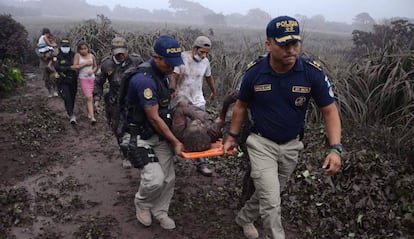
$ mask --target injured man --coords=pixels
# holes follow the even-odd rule
[[[204,151],[210,149],[212,143],[217,142],[222,135],[219,124],[214,123],[210,118],[207,112],[195,106],[184,96],[177,96],[172,100],[171,106],[173,110],[172,119],[172,131],[177,138],[183,143],[186,152],[195,152]]]

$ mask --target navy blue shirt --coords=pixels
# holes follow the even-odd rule
[[[249,104],[253,123],[256,131],[261,135],[272,140],[282,142],[286,142],[295,138],[299,135],[304,126],[305,116],[310,99],[313,98],[318,107],[324,107],[334,102],[334,97],[329,80],[322,70],[313,64],[308,63],[309,59],[299,57],[291,71],[281,74],[277,73],[270,67],[269,55],[256,61],[256,64],[247,70],[243,78],[238,97],[238,99]]]
[[[143,108],[154,105],[158,104],[157,87],[155,80],[151,78],[151,76],[144,73],[136,73],[131,79],[129,84],[128,91],[127,99],[129,104],[140,106]],[[150,62],[154,74],[162,80],[164,84],[168,85],[168,77],[159,71],[154,62],[151,59]]]

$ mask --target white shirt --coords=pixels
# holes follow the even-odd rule
[[[94,74],[90,75],[88,75],[88,72],[93,71],[93,67],[91,64],[90,66],[86,66],[80,69],[79,72],[79,76],[78,74],[79,79],[87,79],[94,78],[95,76]],[[79,60],[79,65],[81,65],[87,62],[93,63],[93,59],[89,52],[87,56],[83,56],[79,54],[80,55]]]
[[[45,36],[46,35],[41,35],[39,38],[38,42],[38,46],[42,44],[47,45],[45,39],[44,40]]]
[[[181,95],[186,96],[196,107],[204,108],[206,102],[203,93],[202,89],[203,83],[204,78],[211,76],[211,69],[209,60],[206,57],[199,62],[195,61],[192,56],[192,51],[186,51],[181,54],[184,64],[174,68],[175,73],[179,74],[179,77],[177,81],[176,92],[176,96]]]

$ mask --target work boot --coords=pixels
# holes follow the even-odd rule
[[[170,216],[166,216],[161,218],[160,217],[159,222],[161,227],[167,230],[170,230],[175,229],[176,226],[174,220],[169,217]]]
[[[76,125],[77,124],[76,117],[75,115],[71,115],[70,118],[70,122],[72,125]]]
[[[259,236],[259,234],[253,223],[243,223],[237,216],[235,220],[236,222],[236,224],[243,228],[243,232],[245,237],[249,239],[257,239]]]
[[[204,176],[209,177],[213,176],[212,175],[212,170],[209,169],[207,164],[205,163],[197,165],[197,171]]]
[[[132,167],[132,166],[131,162],[127,159],[123,159],[122,162],[122,166],[124,169],[128,169]]]
[[[141,208],[137,206],[136,207],[136,217],[139,222],[145,226],[150,226],[152,224],[152,220],[150,210],[146,208]]]

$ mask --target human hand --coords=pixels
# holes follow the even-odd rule
[[[341,157],[337,154],[332,152],[327,155],[323,164],[322,168],[325,169],[325,175],[329,176],[333,175],[339,171],[341,166]]]
[[[87,72],[88,77],[89,76],[91,76],[95,73],[91,70]]]
[[[174,150],[176,155],[181,155],[181,154],[184,150],[184,146],[179,140],[178,142],[174,144]]]
[[[211,92],[209,98],[210,101],[213,101],[215,97],[215,93],[213,92]]]
[[[223,105],[227,105],[227,106],[233,103],[237,100],[237,90],[236,90],[233,89],[228,92],[227,93],[224,98],[223,103]]]
[[[237,139],[234,138],[234,137],[227,135],[229,136],[225,137],[223,144],[223,150],[225,155],[228,154],[233,151],[233,150],[237,145]]]
[[[214,121],[215,125],[216,124],[221,128],[224,126],[225,122],[219,115]]]

